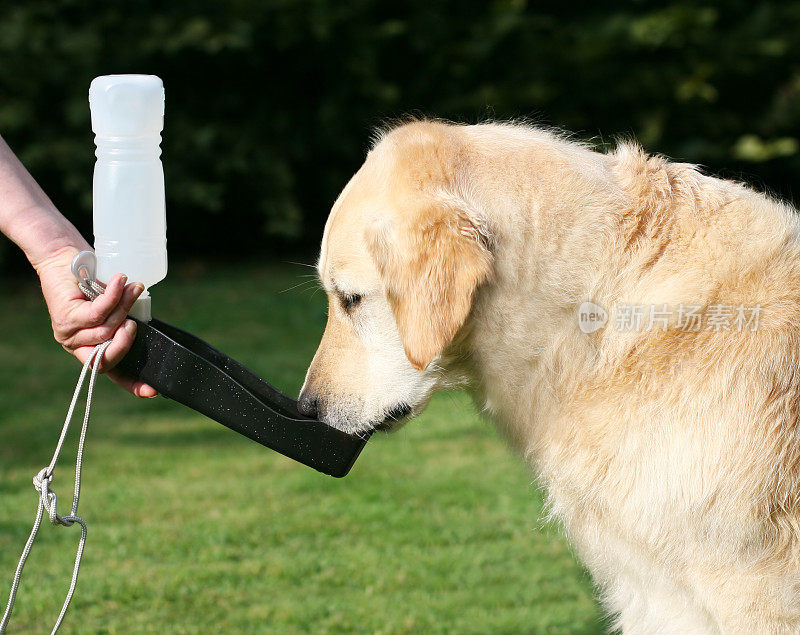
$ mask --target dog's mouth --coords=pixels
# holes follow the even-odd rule
[[[398,428],[411,416],[412,412],[411,406],[405,403],[401,403],[396,405],[389,410],[383,420],[373,426],[374,430],[384,432],[390,432]]]
[[[349,418],[334,416],[330,416],[330,413],[320,413],[319,420],[334,428],[349,434],[361,435],[370,433],[374,431],[389,432],[394,432],[415,415],[414,409],[406,403],[400,403],[387,410],[383,418],[377,422],[366,420],[355,421]]]

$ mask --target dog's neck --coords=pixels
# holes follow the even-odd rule
[[[599,356],[625,358],[625,348],[635,346],[635,335],[627,338],[614,333],[612,307],[622,302],[645,305],[673,304],[690,300],[709,304],[720,299],[715,295],[733,274],[716,268],[714,252],[726,248],[727,260],[735,269],[748,259],[768,261],[787,244],[796,244],[797,223],[781,206],[765,205],[766,198],[734,185],[700,209],[695,194],[707,178],[691,167],[650,157],[634,147],[623,147],[611,155],[602,155],[551,138],[510,148],[498,161],[503,171],[477,173],[468,180],[473,206],[482,210],[492,232],[494,244],[494,274],[478,291],[470,318],[450,354],[448,367],[465,380],[481,407],[499,423],[517,449],[534,459],[543,437],[542,430],[563,413],[564,402],[596,378]],[[588,300],[607,310],[609,325],[594,334],[586,334],[579,328],[578,307]],[[699,254],[706,259],[681,272],[676,263]],[[738,208],[738,220],[725,217],[731,204]],[[738,260],[730,255],[731,249],[742,252]],[[743,222],[743,210],[755,210]],[[749,301],[746,289],[739,301]],[[545,161],[549,169],[536,170]]]
[[[557,409],[564,380],[562,367],[575,368],[574,359],[583,359],[588,365],[593,355],[593,340],[578,329],[577,307],[588,299],[602,305],[603,298],[592,295],[598,289],[599,261],[607,256],[618,222],[607,214],[609,199],[619,196],[610,177],[611,166],[608,157],[571,145],[552,140],[511,152],[502,160],[504,172],[479,174],[469,180],[471,204],[481,211],[491,228],[494,258],[492,278],[478,290],[470,317],[444,364],[453,374],[464,378],[483,410],[495,418],[517,448],[526,454],[534,450],[537,425],[544,425]],[[574,172],[575,158],[564,162],[561,170],[547,169],[548,182],[535,168],[543,161],[558,163],[561,152],[578,153],[585,173]],[[521,403],[518,395],[533,395],[531,403]],[[569,365],[560,363],[566,355],[573,359]]]

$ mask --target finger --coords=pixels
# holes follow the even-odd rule
[[[60,342],[65,349],[71,352],[83,348],[91,348],[113,338],[119,326],[114,327],[103,324],[103,325],[90,328],[84,328],[77,331],[69,337],[62,338]]]
[[[126,320],[124,324],[117,328],[109,345],[105,350],[102,360],[100,360],[99,372],[106,372],[114,367],[125,355],[131,347],[134,341],[137,328],[136,323],[131,320]]]
[[[110,344],[105,350],[103,357],[100,361],[98,372],[104,373],[114,367],[128,351],[133,343],[136,331],[136,325],[132,320],[128,320],[124,325],[119,327],[114,334]],[[94,346],[81,346],[72,351],[72,352],[83,364],[92,353]]]
[[[103,320],[96,322],[96,307],[86,299],[74,280],[60,275],[56,276],[51,272],[43,272],[42,287],[52,320],[54,335],[58,342],[63,343],[80,329],[103,322]],[[114,292],[115,285],[111,285],[112,296]]]
[[[127,277],[121,274],[115,274],[107,286],[105,292],[100,295],[93,301],[87,301],[78,303],[71,317],[75,323],[84,326],[96,326],[104,323],[109,315],[122,299]]]
[[[111,370],[108,374],[109,378],[116,384],[137,397],[146,398],[152,398],[157,396],[158,392],[153,388],[147,384],[141,381],[128,376],[116,370]]]
[[[116,384],[135,396],[145,398],[152,398],[157,396],[158,392],[153,388],[144,382],[128,376],[117,370],[112,369],[107,373],[110,379]],[[73,353],[81,363],[85,363],[86,359],[95,351],[93,345],[76,349]],[[108,352],[116,345],[112,342],[106,350],[102,361],[101,368],[108,363]],[[116,361],[112,360],[116,364],[124,355],[124,351]],[[126,331],[125,326],[119,328],[119,331]],[[116,355],[113,350],[111,355]]]
[[[121,299],[117,306],[111,312],[105,322],[108,325],[119,326],[123,322],[133,306],[136,300],[140,297],[144,290],[144,284],[137,282],[131,285],[127,285],[124,289]]]
[[[70,351],[79,361],[82,365],[85,363],[87,358],[91,355],[94,347],[82,347]]]
[[[86,346],[93,346],[111,339],[116,333],[118,327],[122,324],[136,299],[140,296],[145,287],[140,282],[127,286],[124,290],[122,298],[103,324],[89,328],[82,328],[71,335],[62,339],[61,343],[67,350],[71,350]]]

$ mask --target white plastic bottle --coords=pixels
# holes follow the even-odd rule
[[[147,289],[164,278],[167,272],[166,227],[163,168],[160,158],[160,146],[164,112],[164,88],[160,78],[150,75],[109,75],[95,78],[90,85],[89,95],[92,129],[95,134],[96,154],[93,187],[93,219],[98,280],[106,284],[115,273],[125,273],[129,280],[142,282],[146,287],[130,314],[145,320],[150,320],[150,298]]]

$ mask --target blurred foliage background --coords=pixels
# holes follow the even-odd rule
[[[214,343],[295,395],[325,321],[324,295],[310,298],[295,269],[264,264],[213,269],[195,265],[218,258],[312,260],[332,201],[363,160],[374,127],[409,113],[469,122],[520,117],[566,129],[605,148],[618,136],[635,137],[650,151],[705,165],[707,170],[793,200],[800,161],[800,1],[720,2],[621,0],[613,3],[506,0],[214,0],[0,0],[0,132],[66,216],[90,238],[93,146],[87,95],[91,79],[108,73],[153,73],[164,79],[167,102],[163,147],[171,262],[190,259],[158,288],[167,318]],[[96,408],[101,428],[88,449],[89,517],[99,520],[68,629],[78,632],[150,632],[164,623],[183,632],[248,632],[270,628],[295,632],[476,632],[595,633],[605,629],[587,577],[554,530],[531,530],[542,504],[522,463],[514,463],[461,396],[441,395],[406,434],[389,442],[373,441],[343,489],[165,400],[142,404],[103,384]],[[11,572],[29,528],[30,483],[53,427],[30,422],[60,422],[63,389],[74,381],[75,366],[50,338],[46,314],[34,285],[8,280],[0,321],[13,336],[0,341],[0,356],[16,360],[0,374],[0,572]],[[25,632],[43,630],[60,599],[49,583],[68,574],[63,546],[75,536],[56,533],[37,549],[15,618]],[[0,238],[0,272],[29,271],[22,254]]]
[[[112,73],[154,73],[164,78],[167,99],[163,154],[167,184],[170,251],[172,257],[236,254],[259,258],[314,252],[331,203],[363,159],[373,128],[408,112],[474,123],[489,118],[531,117],[534,121],[567,129],[603,147],[620,135],[637,137],[648,150],[703,164],[712,173],[743,180],[790,200],[800,165],[800,2],[665,2],[630,0],[612,3],[499,1],[263,0],[130,0],[124,4],[97,0],[28,0],[0,6],[0,132],[64,213],[89,236],[93,147],[86,91],[93,76]],[[5,243],[0,268],[18,267],[23,258]]]

